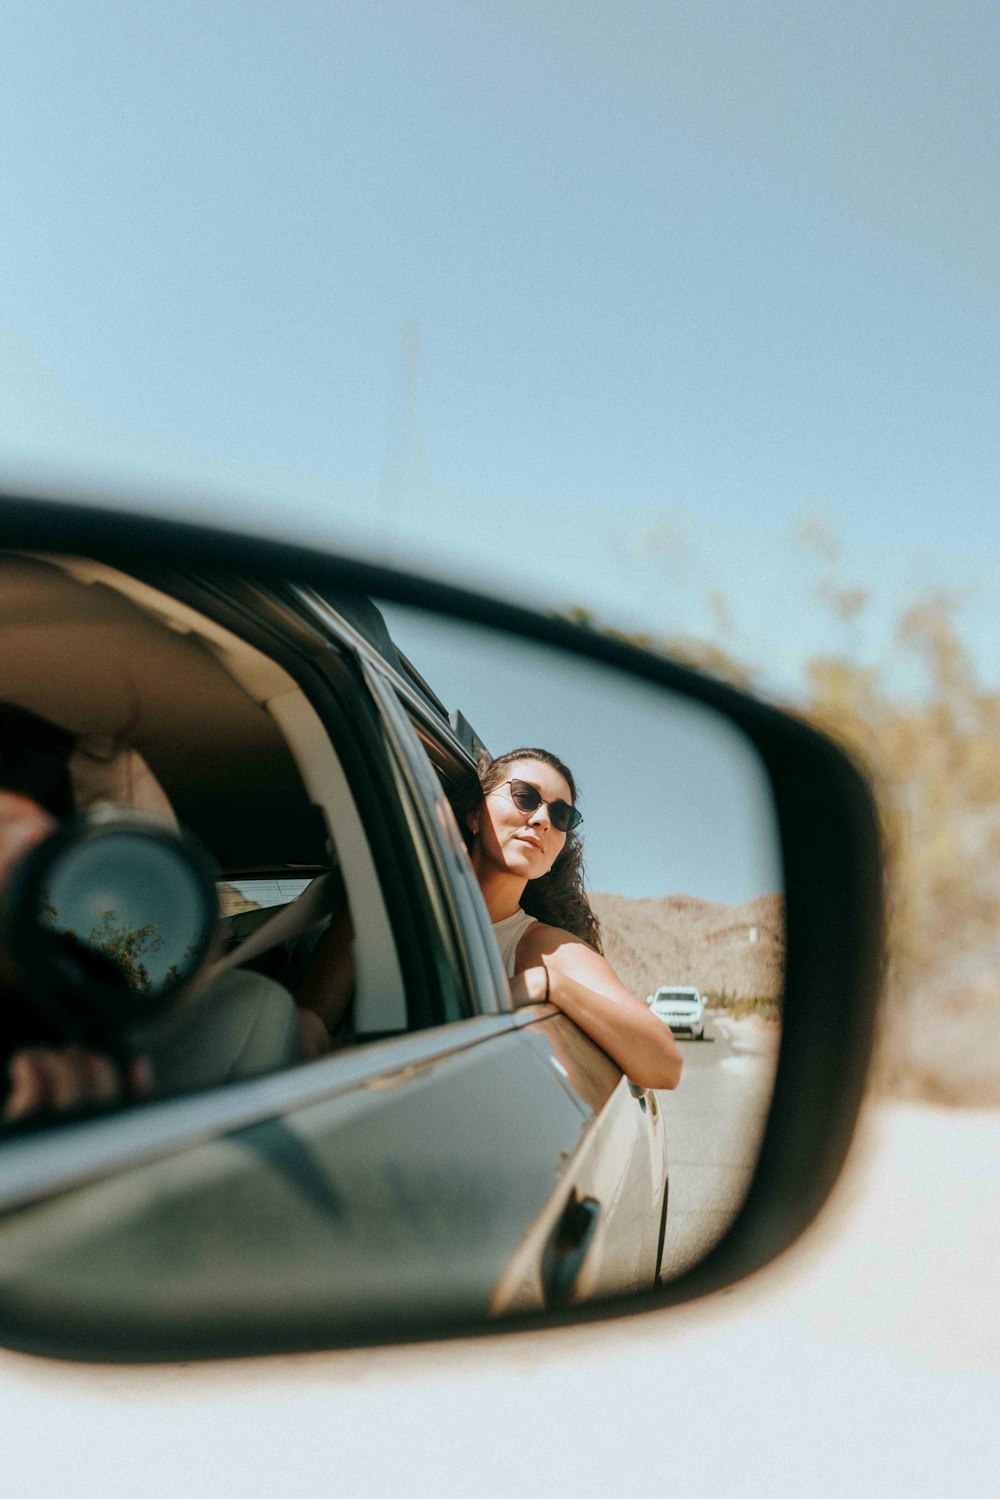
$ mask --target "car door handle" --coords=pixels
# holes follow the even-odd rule
[[[593,1240],[601,1216],[601,1205],[596,1199],[589,1197],[579,1198],[574,1190],[560,1217],[543,1253],[541,1272],[546,1307],[550,1309],[567,1306]]]
[[[647,1108],[647,1090],[628,1079],[628,1088],[632,1096],[639,1104],[641,1110],[645,1113]]]

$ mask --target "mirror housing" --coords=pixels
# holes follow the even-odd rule
[[[319,549],[85,505],[12,496],[0,501],[0,545],[28,552],[80,553],[150,580],[166,566],[187,574],[219,569],[253,580],[293,579],[324,591],[358,591],[535,642],[708,706],[736,726],[755,748],[770,780],[785,877],[787,939],[783,1025],[772,1103],[751,1188],[730,1229],[703,1261],[679,1278],[642,1296],[613,1299],[497,1323],[436,1311],[435,1332],[478,1334],[662,1307],[722,1288],[768,1262],[789,1245],[817,1214],[840,1172],[856,1122],[872,1041],[881,960],[882,864],[877,820],[871,792],[844,752],[805,722],[699,673],[614,638],[443,582]],[[194,1356],[428,1336],[426,1321],[338,1331],[315,1318],[310,1328],[290,1317],[285,1333],[246,1328],[237,1336],[190,1332],[180,1345],[153,1345],[139,1333],[130,1348],[113,1340],[102,1344],[94,1326],[75,1339],[72,1327],[57,1333],[31,1312],[0,1305],[0,1341],[38,1351],[71,1352],[78,1357],[150,1357]]]

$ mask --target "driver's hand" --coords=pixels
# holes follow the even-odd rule
[[[57,826],[55,819],[29,797],[6,790],[0,790],[0,885],[5,884],[13,867],[28,850],[49,835]]]
[[[73,1046],[61,1049],[37,1047],[23,1049],[13,1055],[8,1064],[9,1091],[3,1111],[4,1121],[21,1120],[40,1110],[65,1111],[88,1105],[113,1103],[124,1097],[136,1099],[148,1097],[153,1089],[152,1068],[144,1057],[131,1062],[123,1075],[108,1056]]]

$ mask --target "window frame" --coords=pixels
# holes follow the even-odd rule
[[[407,809],[415,845],[424,855],[425,888],[431,893],[437,910],[437,920],[466,995],[465,1016],[456,1016],[454,1022],[476,1015],[511,1013],[513,1006],[491,924],[450,806],[422,739],[427,735],[454,767],[473,770],[473,760],[448,723],[434,711],[430,702],[314,589],[295,583],[290,587],[294,600],[355,656],[379,715],[400,779],[400,794]]]
[[[385,673],[370,664],[365,667],[374,691],[386,716],[430,856],[430,866],[444,900],[445,916],[450,926],[454,949],[460,962],[470,1003],[469,1014],[478,1015],[506,1013],[513,1010],[509,987],[487,912],[451,807],[419,735],[398,695],[398,685]]]
[[[198,573],[143,578],[199,611],[272,659],[295,682],[322,725],[347,780],[368,845],[395,946],[406,1001],[407,1027],[397,1035],[410,1035],[448,1023],[442,993],[442,956],[448,983],[464,984],[463,973],[447,932],[441,931],[425,878],[425,847],[416,831],[420,826],[398,773],[392,736],[365,675],[366,659],[377,653],[316,595],[317,608],[310,608],[306,590],[287,579],[264,583],[236,573],[220,572],[217,581]]]

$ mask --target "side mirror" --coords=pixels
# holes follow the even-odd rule
[[[44,1129],[0,1130],[0,1342],[62,1357],[203,1357],[537,1326],[664,1307],[728,1285],[779,1254],[820,1210],[847,1154],[869,1061],[881,947],[881,850],[871,792],[842,750],[800,720],[698,673],[595,631],[420,576],[309,549],[55,502],[0,501],[0,698],[81,744],[126,734],[161,796],[211,859],[135,815],[68,823],[1,894],[7,903],[2,947],[22,975],[25,995],[5,994],[0,1067],[18,1055],[10,1000],[31,995],[49,1027],[74,1027],[95,1048],[140,1008],[159,1084],[149,1100],[67,1113]],[[713,994],[709,1046],[689,1005],[646,1032],[655,1051],[675,1048],[683,1065],[679,1088],[645,1073],[643,1046],[622,1049],[597,950],[644,1026],[661,985]],[[725,1212],[703,1183],[720,1179],[705,1121],[725,1114],[733,1156]],[[519,762],[483,796],[476,758],[484,745]],[[156,926],[140,972],[123,960],[111,910],[126,936]],[[226,955],[208,967],[218,885]],[[751,1022],[729,1000],[761,1001]]]

